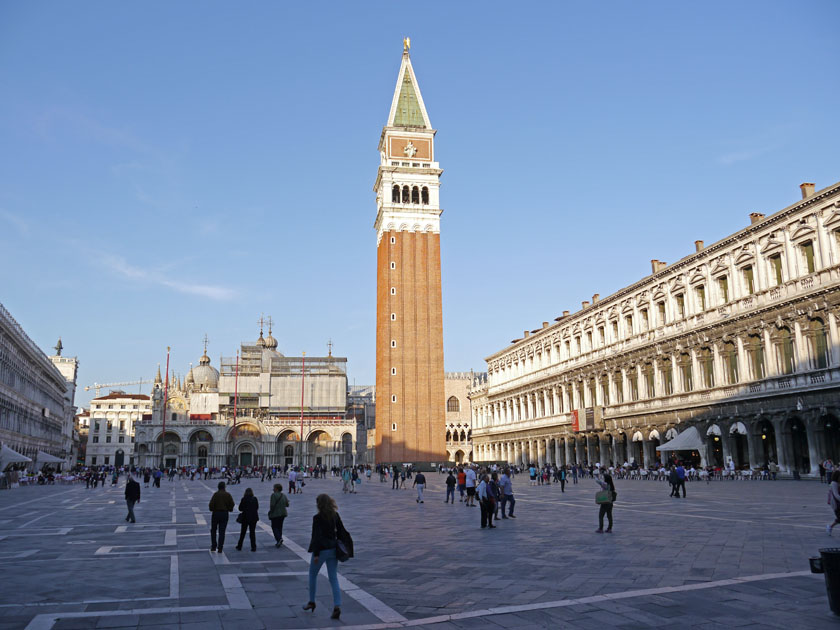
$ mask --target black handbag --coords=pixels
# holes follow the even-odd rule
[[[240,512],[237,517],[236,520],[236,522],[241,524],[245,522],[244,515],[244,513]]]
[[[352,540],[348,532],[342,527],[344,531],[344,537],[340,534],[336,523],[335,533],[336,537],[336,557],[339,562],[346,562],[351,556],[350,545],[352,545]]]

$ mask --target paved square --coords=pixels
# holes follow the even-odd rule
[[[207,505],[217,480],[162,482],[162,489],[144,488],[135,525],[125,523],[124,485],[87,490],[82,486],[33,487],[0,492],[0,559],[5,580],[0,593],[0,629],[132,628],[145,627],[229,629],[348,627],[514,628],[840,628],[840,621],[829,612],[823,579],[808,573],[808,557],[833,542],[823,530],[831,515],[825,500],[827,486],[809,481],[690,482],[687,499],[669,499],[667,483],[619,480],[613,535],[597,535],[596,483],[585,479],[561,492],[558,485],[531,488],[523,475],[514,480],[517,519],[501,521],[496,530],[480,530],[478,509],[443,503],[443,477],[431,474],[425,504],[417,504],[412,490],[391,490],[390,483],[364,482],[358,495],[342,495],[340,480],[309,480],[304,494],[292,496],[283,549],[274,548],[266,513],[272,483],[252,479],[230,489],[237,503],[248,485],[256,490],[261,506],[257,553],[234,550],[239,526],[231,519],[224,554],[210,554]],[[325,573],[319,577],[317,611],[305,614],[301,608],[307,600],[308,543],[315,496],[322,491],[332,494],[355,541],[356,558],[339,566],[343,596],[341,621],[329,620],[332,602]]]

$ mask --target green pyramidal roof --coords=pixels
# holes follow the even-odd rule
[[[394,126],[426,128],[425,122],[414,85],[411,79],[411,74],[407,66],[402,77],[403,78],[394,118]]]

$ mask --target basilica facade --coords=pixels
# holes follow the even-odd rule
[[[347,387],[346,358],[332,356],[331,352],[325,357],[287,357],[277,351],[278,343],[270,331],[265,339],[262,333],[256,342],[242,343],[236,357],[221,357],[219,369],[212,365],[206,349],[197,366],[191,367],[183,381],[170,375],[162,379],[159,369],[153,390],[151,414],[135,425],[137,463],[141,466],[197,466],[201,467],[293,465],[298,466],[342,466],[354,463],[357,424],[355,417],[347,415]]]
[[[817,192],[813,184],[801,185],[801,200],[771,215],[752,213],[749,226],[711,245],[696,241],[694,253],[672,264],[653,259],[650,275],[602,300],[597,294],[573,315],[567,312],[518,338],[487,358],[488,380],[471,391],[475,460],[558,464],[635,462],[646,467],[664,458],[678,445],[677,456],[699,464],[757,468],[774,461],[785,474],[816,475],[820,461],[840,458],[840,182]]]

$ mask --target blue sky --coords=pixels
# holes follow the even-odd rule
[[[47,351],[61,334],[67,353],[81,358],[80,384],[150,378],[171,345],[173,367],[182,374],[201,355],[201,338],[208,333],[213,363],[234,353],[239,341],[256,339],[259,314],[271,314],[283,353],[324,354],[330,338],[336,354],[347,356],[350,382],[373,383],[375,351],[375,206],[372,188],[378,164],[377,142],[391,102],[404,34],[412,37],[412,60],[437,138],[437,155],[443,169],[442,259],[446,369],[483,369],[483,358],[521,334],[597,293],[608,294],[648,274],[652,257],[672,262],[690,253],[697,238],[710,243],[747,225],[750,211],[771,213],[797,200],[803,180],[823,187],[840,179],[838,160],[840,53],[838,2],[675,2],[389,3],[4,2],[0,12],[0,299],[36,341]]]

